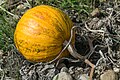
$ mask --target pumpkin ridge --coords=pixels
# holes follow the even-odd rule
[[[65,21],[65,17],[67,20],[67,16],[65,14],[64,16],[60,14],[62,17],[61,17],[64,21],[67,27],[66,26],[67,30],[68,30],[66,33],[66,35],[69,36],[68,34],[70,33],[68,32],[70,30],[68,27],[69,26],[71,26]],[[68,21],[69,23],[69,20]],[[68,39],[68,38],[67,37],[67,39]]]
[[[72,23],[72,22],[66,14],[57,8],[51,7],[52,6],[41,5],[28,10],[25,13],[21,18],[18,23],[14,34],[14,42],[18,50],[27,60],[35,62],[46,62],[51,60],[55,58],[61,51],[63,47],[63,43],[66,39],[69,40],[70,36],[70,32],[73,24]],[[65,50],[60,57],[63,57],[68,55],[69,54],[67,50]],[[73,39],[72,41],[74,42]]]
[[[56,38],[58,40],[55,36],[51,36],[47,34],[49,33],[43,33],[45,32],[41,33],[42,34],[46,35],[46,34],[51,38]],[[59,40],[60,39],[63,41],[64,40],[62,36],[63,35],[59,36]],[[24,24],[26,23],[23,23],[19,25],[27,26],[27,25]],[[25,29],[21,29],[24,30],[20,32],[25,32],[26,30]],[[51,30],[49,30],[52,32],[55,32]],[[30,33],[32,32],[30,31],[29,31]],[[30,35],[32,34],[27,34]],[[29,27],[30,26],[28,26],[28,27]],[[32,27],[31,26],[31,28],[32,28]],[[43,28],[44,28],[44,27],[43,26]],[[29,30],[27,30],[27,31],[28,31]]]
[[[61,28],[62,26],[67,26],[66,24],[63,25],[61,24],[61,21],[62,23],[65,23],[65,21],[62,21],[62,19],[58,15],[55,14],[55,12],[53,11],[53,9],[49,8],[49,11],[50,11],[49,13],[52,13],[57,21],[59,22],[60,25],[61,25],[61,27],[59,26]],[[59,13],[59,12],[61,12],[60,9],[58,13],[61,16],[61,14],[63,14],[63,13]],[[47,10],[46,7],[42,7],[44,11],[44,9]],[[65,32],[65,29],[62,29],[64,33]],[[59,20],[57,18],[59,18]],[[61,20],[59,21],[59,20]],[[56,11],[57,12],[57,11]],[[63,28],[64,28],[64,27]]]
[[[61,25],[61,24],[57,18],[59,17],[56,14],[54,14],[54,12],[51,11],[49,12],[50,13],[54,14],[54,17],[52,17],[57,20],[57,22],[59,22],[59,26],[63,26],[63,25]],[[65,32],[63,29],[60,28],[62,32],[62,31]],[[39,11],[39,10],[36,10],[36,11]],[[44,8],[43,9],[44,10]],[[45,9],[46,9],[46,8]],[[55,18],[54,17],[55,17]],[[59,19],[60,19],[60,18]]]
[[[42,20],[38,19],[40,18],[32,17],[30,14],[29,16],[42,22],[42,25],[43,25],[47,24],[47,23]],[[59,35],[60,39],[61,37],[63,41],[64,39],[62,35],[61,35]],[[56,31],[56,26],[55,28],[55,33]],[[52,26],[48,24],[49,26],[53,27]],[[44,25],[43,29],[45,27]],[[43,23],[44,23],[45,24],[43,24]],[[41,26],[41,27],[42,27],[43,26]],[[48,27],[47,26],[47,28],[48,28]],[[58,28],[59,28],[59,27],[58,26]],[[50,28],[49,27],[49,29],[50,29]],[[52,30],[51,29],[51,31],[52,31]],[[61,33],[61,32],[60,31],[60,33]],[[62,33],[63,35],[63,32]]]

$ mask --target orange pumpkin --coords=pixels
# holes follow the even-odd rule
[[[59,9],[51,6],[45,5],[40,5],[28,10],[27,11],[21,18],[18,23],[14,34],[14,41],[16,46],[18,50],[27,60],[35,62],[47,62],[55,58],[59,53],[62,49],[63,47],[63,43],[66,39],[68,41],[70,37],[70,32],[73,25],[72,21],[70,20],[68,16]],[[66,50],[62,53],[61,57],[66,56],[70,53]],[[74,44],[74,41],[73,42]]]

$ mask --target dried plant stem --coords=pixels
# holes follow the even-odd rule
[[[4,80],[5,74],[4,70],[0,68],[0,72],[1,70],[3,74],[2,75],[1,80]]]
[[[60,56],[66,48],[67,48],[70,53],[74,58],[84,61],[84,62],[92,67],[91,69],[90,76],[90,80],[92,80],[93,73],[94,71],[95,65],[93,64],[87,59],[83,56],[77,53],[70,43],[71,43],[74,33],[73,34],[74,30],[73,32],[74,28],[80,28],[75,26],[73,28],[72,26],[71,32],[71,36],[69,40],[70,41],[66,41],[65,40],[64,45],[66,45],[59,54],[56,58],[49,62],[47,63],[51,63],[56,61]]]
[[[30,1],[26,0],[26,2],[29,6],[29,8],[33,8],[32,7],[29,2]]]
[[[82,56],[76,52],[74,48],[70,45],[68,46],[68,50],[72,56],[78,59],[83,60],[84,60],[85,63],[91,66],[90,76],[90,80],[92,80],[93,75],[94,71],[95,65],[93,64],[87,59],[83,56]]]
[[[4,11],[8,14],[16,18],[18,18],[18,16],[13,14],[14,13],[11,13],[5,9],[1,6],[0,5],[0,9]]]
[[[93,75],[94,71],[95,65],[91,63],[88,59],[85,59],[85,63],[91,66],[90,76],[90,80],[92,80]]]
[[[92,30],[88,27],[86,23],[85,24],[86,29],[94,33],[99,33],[97,32],[102,33],[106,33],[102,30]]]

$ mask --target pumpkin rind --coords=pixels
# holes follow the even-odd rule
[[[55,58],[59,53],[62,49],[63,45],[63,43],[65,40],[69,40],[70,36],[70,31],[73,25],[72,22],[67,15],[57,8],[52,7],[47,5],[40,5],[42,6],[37,6],[33,8],[28,10],[21,18],[18,23],[14,34],[14,41],[16,46],[18,50],[27,60],[35,62],[47,62]],[[66,56],[69,54],[67,50],[66,50],[62,53],[61,57]]]

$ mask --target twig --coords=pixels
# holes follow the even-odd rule
[[[32,7],[29,2],[28,0],[26,0],[26,1],[29,6],[29,8],[33,8]]]
[[[86,58],[88,58],[88,60],[93,53],[94,51],[95,53],[95,49],[98,47],[106,47],[108,46],[96,45],[95,46],[92,51],[89,52],[87,56],[86,54]]]
[[[2,75],[1,80],[4,80],[5,74],[4,70],[0,68],[0,72],[1,70],[3,74]]]
[[[96,63],[95,67],[97,67],[98,66],[100,62],[103,58],[101,57]]]
[[[85,24],[86,29],[90,31],[91,32],[96,33],[100,32],[98,33],[106,33],[102,30],[92,30],[89,28],[88,27],[86,23]]]
[[[0,5],[0,9],[4,11],[8,14],[16,18],[20,18],[18,16],[13,14],[6,10],[1,6]]]
[[[0,0],[0,5],[4,4],[6,1],[2,1]]]
[[[62,61],[63,60],[68,60],[70,62],[74,62],[72,63],[76,62],[80,62],[80,60],[78,58],[77,60],[65,57],[64,57],[62,58],[61,58],[57,61],[56,66],[57,67]]]
[[[94,71],[95,65],[91,63],[88,59],[85,59],[85,63],[91,66],[90,76],[90,80],[92,80],[93,75]]]
[[[109,59],[111,58],[107,56],[111,63],[117,67],[120,67],[120,66],[116,64],[111,60],[113,59]]]
[[[109,20],[112,16],[113,12],[113,8],[109,8],[111,9],[111,12],[109,16],[108,15]]]
[[[106,65],[106,59],[101,50],[99,50],[99,52],[101,56],[105,63]]]
[[[68,48],[67,48],[70,53],[74,58],[79,59],[84,61],[85,59],[85,57],[77,53],[75,50],[72,46],[73,45],[69,45]]]
[[[93,40],[90,40],[88,37],[88,41],[90,49],[89,53],[84,57],[89,58],[93,53],[95,49],[94,50],[93,43],[92,45]]]

